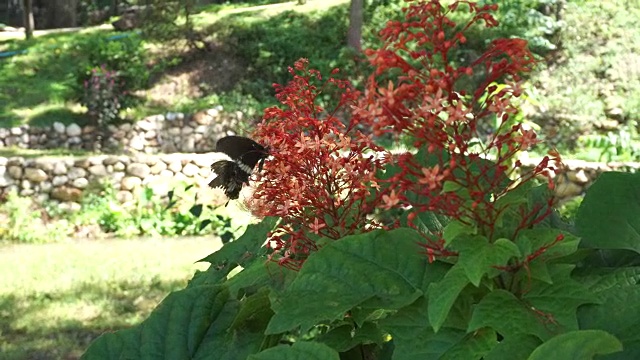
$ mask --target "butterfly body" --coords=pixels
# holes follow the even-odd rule
[[[228,136],[219,140],[216,145],[216,151],[225,155],[224,159],[214,162],[210,168],[217,176],[207,184],[213,188],[222,188],[229,199],[237,199],[244,184],[248,183],[250,176],[257,163],[260,163],[260,169],[265,158],[269,155],[265,147],[248,138],[239,136]]]

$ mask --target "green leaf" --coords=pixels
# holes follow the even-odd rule
[[[578,210],[576,217],[577,234],[583,238],[583,244],[588,247],[600,249],[626,249],[640,253],[640,202],[640,173],[630,173],[606,172],[599,176],[586,193],[585,197]]]
[[[375,323],[367,322],[361,327],[354,327],[351,325],[343,325],[333,329],[326,333],[316,338],[317,341],[323,343],[340,352],[344,352],[360,344],[382,344],[384,341],[384,334]]]
[[[202,213],[203,207],[203,205],[201,204],[197,204],[193,206],[189,209],[189,211],[190,213],[197,218],[199,218]]]
[[[436,334],[429,323],[427,298],[421,297],[418,300],[409,306],[399,310],[396,314],[392,315],[387,318],[380,321],[380,327],[389,332],[392,336],[395,349],[393,355],[393,360],[433,359],[437,359],[454,345],[464,339],[465,335],[465,331],[446,327],[441,328]]]
[[[469,283],[468,277],[466,276],[464,268],[460,264],[456,264],[450,269],[441,281],[431,284],[428,289],[428,295],[429,303],[428,308],[429,322],[436,333],[445,321],[454,303],[462,291]]]
[[[583,257],[572,262],[575,263],[582,262],[587,267],[616,268],[634,266],[640,266],[640,254],[632,250],[618,249],[589,249],[585,248],[581,250],[585,253]]]
[[[255,260],[259,258],[264,251],[263,246],[268,234],[275,226],[279,219],[274,217],[268,217],[258,224],[249,225],[245,233],[236,240],[225,244],[221,249],[198,261],[201,262],[208,262],[212,265],[204,272],[202,272],[190,282],[189,286],[209,284],[215,283],[225,279],[229,272],[237,266],[246,266]]]
[[[458,251],[459,255],[459,263],[465,271],[465,273],[472,284],[477,287],[480,283],[484,275],[494,268],[493,266],[505,266],[510,258],[521,256],[517,245],[506,239],[498,239],[493,244],[489,243],[486,237],[478,235],[460,235],[453,240],[451,248]]]
[[[88,349],[82,358],[116,359],[131,358],[154,359],[188,359],[206,358],[207,351],[212,345],[217,349],[220,359],[244,358],[259,348],[263,335],[257,334],[244,336],[241,342],[236,341],[234,335],[227,333],[238,308],[237,302],[228,302],[228,292],[224,286],[201,286],[178,291],[171,294],[154,310],[148,318],[135,328],[102,335]]]
[[[548,248],[536,258],[536,261],[540,261],[553,260],[573,254],[577,251],[580,239],[573,235],[553,228],[535,228],[521,231],[515,241],[524,257],[535,253],[543,247]],[[564,239],[551,246],[559,235],[563,235]]]
[[[461,222],[457,220],[454,220],[447,224],[447,226],[443,229],[442,234],[444,239],[447,244],[451,243],[457,236],[462,235],[472,235],[476,232],[474,228]]]
[[[414,224],[417,226],[421,233],[426,234],[438,234],[442,232],[449,220],[446,216],[437,214],[433,212],[424,211],[426,212],[419,212],[414,220]]]
[[[238,312],[230,328],[231,329],[247,329],[252,332],[260,332],[264,330],[273,314],[270,306],[269,297],[269,290],[265,288],[261,288],[258,292],[245,298],[242,302]]]
[[[514,336],[506,337],[501,341],[485,356],[484,360],[493,360],[516,359],[525,359],[530,355],[532,351],[540,345],[541,341],[536,336],[523,334],[515,335]]]
[[[607,331],[617,337],[624,345],[624,352],[608,356],[607,359],[640,359],[640,334],[637,330],[640,319],[640,285],[640,267],[625,269],[616,269],[610,270],[609,274],[604,274],[598,277],[593,276],[580,279],[590,283],[590,290],[598,296],[601,304],[586,305],[579,308],[578,313],[579,324],[581,329],[598,329]]]
[[[576,280],[585,285],[588,286],[589,290],[598,294],[614,288],[629,286],[633,287],[640,284],[640,267],[624,267],[622,268],[600,268],[582,269],[582,271],[577,274]]]
[[[458,190],[462,187],[459,183],[452,181],[445,181],[443,186],[442,191],[443,193],[450,192],[454,192]]]
[[[439,360],[451,360],[466,359],[470,360],[481,359],[495,347],[497,343],[497,337],[495,331],[488,329],[482,329],[473,333],[467,334],[462,340],[446,351],[443,355],[439,357]]]
[[[201,222],[200,221],[199,227],[199,231],[201,231],[205,228],[210,224],[213,222],[209,219],[206,219]]]
[[[529,306],[537,311],[540,315],[544,314],[552,316],[549,318],[541,317],[537,320],[546,322],[545,327],[550,331],[549,336],[553,331],[564,332],[578,329],[577,315],[576,312],[578,307],[585,304],[598,303],[598,299],[596,295],[588,290],[585,286],[572,279],[570,275],[574,267],[573,265],[565,264],[549,264],[548,268],[550,276],[554,283],[550,284],[536,279],[531,279],[528,291],[523,295],[522,300]],[[548,338],[541,338],[544,340]]]
[[[393,309],[398,309],[411,303],[423,293],[423,289],[430,283],[442,277],[447,268],[441,264],[429,264],[426,256],[420,252],[417,244],[422,238],[414,229],[401,228],[390,231],[378,231],[346,237],[327,245],[309,257],[295,279],[272,304],[275,314],[266,332],[272,334],[290,330],[298,326],[307,329],[320,321],[342,319],[347,311],[358,305],[365,307]]]
[[[531,309],[526,307],[524,303],[506,290],[499,289],[493,291],[486,295],[474,309],[472,317],[469,323],[467,331],[470,332],[486,327],[490,327],[506,338],[521,335],[531,334],[543,339],[550,336],[541,319],[537,317]]]
[[[289,284],[297,276],[298,272],[280,267],[274,262],[268,262],[256,261],[246,268],[234,275],[224,283],[229,289],[230,297],[239,299],[257,292],[266,286],[273,292],[279,292]]]
[[[593,359],[595,355],[601,355],[614,353],[622,350],[622,343],[612,335],[604,331],[598,330],[578,330],[558,335],[541,345],[532,352],[527,360],[569,359]]]
[[[248,357],[248,360],[339,360],[340,358],[338,352],[324,344],[313,342],[295,342],[292,346],[284,345],[280,345],[263,351],[257,354],[252,355]]]

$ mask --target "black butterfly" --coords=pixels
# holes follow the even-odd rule
[[[250,139],[245,137],[235,136],[228,136],[219,140],[216,145],[216,151],[226,155],[226,159],[214,162],[211,167],[212,171],[217,175],[208,185],[213,188],[222,188],[229,199],[237,199],[244,184],[248,183],[251,174],[256,164],[260,162],[259,169],[261,169],[265,159],[268,155],[268,151],[265,147]]]

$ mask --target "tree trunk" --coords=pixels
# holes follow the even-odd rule
[[[117,0],[112,0],[112,7],[111,5],[112,16],[118,16],[119,14],[119,1]]]
[[[23,25],[25,29],[25,36],[27,40],[31,39],[33,36],[34,27],[35,27],[34,21],[33,12],[32,0],[23,0]]]
[[[352,48],[358,52],[362,52],[362,47],[361,43],[362,39],[363,11],[364,4],[363,0],[351,0],[350,12],[349,17],[349,27],[347,37],[347,45]]]

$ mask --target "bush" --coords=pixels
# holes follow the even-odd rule
[[[72,227],[66,220],[58,221],[45,220],[48,216],[47,212],[33,201],[30,197],[22,197],[13,191],[8,194],[4,203],[0,205],[0,239],[7,242],[26,243],[38,243],[53,242],[63,240],[72,233]]]
[[[148,54],[143,42],[137,34],[129,34],[117,39],[93,38],[80,45],[80,51],[88,55],[87,59],[79,65],[79,69],[76,75],[76,91],[75,97],[89,107],[89,111],[96,111],[96,120],[101,113],[105,120],[117,120],[117,109],[124,109],[135,105],[138,101],[133,92],[148,86],[149,79],[151,72],[147,66]],[[104,100],[109,104],[100,104],[98,100]],[[100,85],[98,90],[88,86]]]
[[[381,32],[384,46],[367,53],[376,71],[361,94],[347,82],[309,68],[307,59],[298,60],[289,71],[293,79],[276,90],[280,106],[267,109],[253,139],[273,149],[254,185],[256,193],[246,203],[255,215],[264,216],[262,223],[249,227],[242,237],[203,259],[211,267],[195,275],[185,289],[171,293],[141,325],[98,337],[85,354],[86,358],[201,358],[212,357],[240,359],[307,359],[311,353],[316,359],[550,359],[580,358],[635,359],[640,355],[640,345],[631,329],[640,322],[638,281],[640,270],[639,206],[640,174],[605,173],[591,186],[577,212],[575,228],[564,222],[555,210],[553,174],[561,162],[558,152],[549,153],[534,169],[525,170],[515,156],[538,142],[535,132],[512,119],[518,110],[513,100],[522,95],[521,74],[532,71],[533,56],[522,39],[494,39],[474,62],[454,65],[446,59],[450,50],[466,40],[465,25],[481,21],[495,26],[494,7],[460,1],[446,7],[435,1],[410,3],[404,22],[390,22]],[[365,125],[375,134],[404,134],[413,139],[410,151],[392,156],[354,125]],[[483,145],[478,143],[479,122],[498,119],[499,127]],[[340,99],[335,110],[318,105],[319,95],[332,86]],[[474,91],[465,92],[460,81],[480,73],[482,80]],[[342,106],[353,110],[353,117],[345,124],[332,115]],[[379,223],[375,213],[399,212],[394,222]],[[468,14],[456,31],[450,13],[457,11]]]
[[[119,112],[122,106],[122,102],[126,95],[117,73],[118,72],[107,70],[104,65],[92,68],[90,78],[83,83],[84,93],[80,103],[87,107],[89,116],[93,124],[103,127],[114,122],[119,119]]]
[[[236,54],[246,66],[247,70],[237,88],[244,94],[249,94],[259,102],[273,104],[273,94],[272,83],[286,83],[288,77],[287,66],[302,57],[315,59],[318,68],[325,72],[342,65],[335,55],[340,53],[346,40],[347,18],[347,11],[345,7],[333,7],[328,10],[304,14],[292,11],[281,13],[272,17],[251,22],[240,23],[231,18],[216,26],[222,31],[228,29],[224,42],[236,50]]]
[[[71,217],[71,222],[79,226],[90,225],[98,225],[106,233],[112,233],[120,237],[147,236],[187,236],[213,234],[227,236],[231,232],[229,219],[214,213],[213,208],[198,204],[195,197],[195,189],[188,187],[171,191],[167,199],[163,199],[159,194],[155,194],[151,188],[145,187],[140,190],[132,203],[122,204],[116,199],[116,192],[110,184],[106,183],[100,185],[92,192],[85,195],[81,203],[81,209]]]

